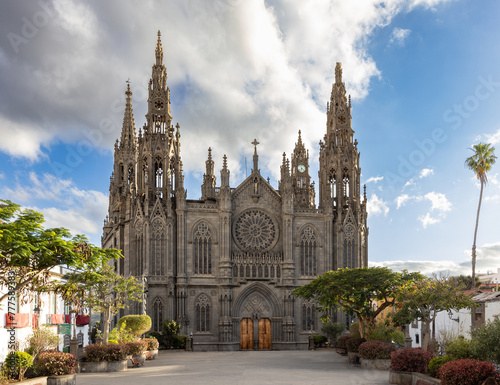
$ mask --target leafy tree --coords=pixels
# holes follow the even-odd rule
[[[321,330],[323,333],[327,335],[331,344],[334,344],[337,339],[345,330],[345,324],[337,322],[335,323],[328,321],[322,325]]]
[[[487,173],[495,162],[497,157],[493,154],[495,149],[491,144],[480,143],[475,145],[470,149],[475,153],[466,159],[465,164],[468,168],[474,172],[481,185],[480,194],[477,212],[472,251],[472,279],[470,288],[474,289],[473,283],[475,282],[476,249],[476,242],[480,211],[484,186],[487,182]]]
[[[422,350],[427,351],[429,345],[430,335],[430,325],[435,319],[438,313],[442,311],[458,310],[471,307],[475,304],[470,297],[466,295],[454,281],[444,278],[430,278],[421,276],[421,279],[415,282],[409,282],[401,286],[396,296],[400,312],[407,318],[419,320],[424,324],[424,329],[422,343]]]
[[[7,287],[14,283],[14,291],[20,296],[21,300],[26,299],[33,292],[42,291],[49,280],[51,271],[54,267],[62,265],[77,269],[84,269],[95,268],[110,259],[121,257],[119,251],[114,249],[103,249],[89,244],[86,236],[78,235],[73,237],[67,229],[61,228],[51,228],[47,229],[43,227],[44,219],[42,214],[33,210],[27,209],[22,210],[20,206],[7,200],[0,200],[0,285]],[[8,292],[0,294],[0,304],[8,297]]]
[[[292,291],[295,296],[307,299],[315,299],[319,306],[318,310],[325,310],[340,307],[347,313],[358,317],[360,336],[365,339],[367,332],[374,324],[375,318],[386,308],[395,304],[394,296],[405,282],[411,283],[423,276],[419,273],[395,272],[385,267],[367,267],[369,268],[343,269],[327,272],[303,286]]]
[[[481,283],[480,277],[476,276],[475,277],[475,282],[473,286],[472,283],[472,278],[469,274],[468,276],[461,274],[463,275],[449,277],[449,280],[455,282],[457,286],[461,285],[464,289],[470,288],[474,286],[474,288],[476,288],[480,287]]]
[[[116,273],[113,267],[108,265],[103,265],[96,269],[81,272],[71,273],[66,276],[66,282],[55,284],[54,290],[60,293],[67,302],[78,308],[90,308],[104,314],[103,337],[104,344],[108,342],[111,319],[121,309],[129,308],[128,302],[131,301],[141,302],[144,288],[141,282],[133,277],[126,278]]]
[[[175,343],[175,342],[180,331],[182,325],[174,320],[169,320],[167,319],[163,321],[162,326],[162,335],[164,339],[166,344],[170,347],[174,347]]]

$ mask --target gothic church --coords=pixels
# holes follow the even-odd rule
[[[340,63],[335,67],[335,80],[327,107],[326,134],[319,144],[319,206],[315,202],[315,187],[309,172],[309,153],[301,140],[300,131],[290,159],[283,154],[280,185],[276,190],[259,171],[257,143],[254,139],[253,171],[239,186],[231,187],[227,159],[224,155],[221,172],[216,175],[210,147],[199,200],[187,199],[180,149],[180,125],[173,126],[170,108],[170,94],[159,31],[150,83],[145,126],[136,133],[130,87],[127,85],[125,109],[121,137],[116,141],[114,153],[114,170],[110,180],[109,211],[103,228],[102,247],[121,249],[125,258],[115,262],[118,273],[145,279],[147,286],[145,306],[139,305],[131,308],[131,313],[146,313],[152,317],[154,330],[161,330],[162,320],[172,319],[182,323],[182,334],[192,333],[195,350],[286,349],[306,349],[309,334],[320,330],[321,322],[314,303],[293,297],[291,291],[330,269],[367,267],[367,236],[366,188],[361,196],[359,154],[351,125],[351,100],[347,96]],[[338,321],[345,320],[340,312],[331,315]]]

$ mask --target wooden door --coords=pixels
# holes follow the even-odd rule
[[[259,319],[258,328],[259,349],[271,349],[271,323],[270,319],[266,318]]]
[[[240,322],[240,349],[244,350],[249,349],[253,349],[253,323],[252,319],[248,318],[243,318]]]

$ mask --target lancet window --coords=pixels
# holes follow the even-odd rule
[[[206,223],[200,223],[196,228],[193,236],[194,258],[194,266],[195,274],[212,274],[212,252],[211,247],[212,243],[211,238],[211,233],[209,228]]]
[[[344,267],[353,268],[355,267],[356,254],[355,251],[355,228],[351,225],[347,225],[344,229],[343,261]]]
[[[302,232],[301,236],[300,253],[300,261],[301,267],[300,271],[303,276],[317,276],[317,242],[315,233],[313,229],[308,225]]]
[[[163,331],[162,330],[163,314],[164,309],[163,308],[163,303],[161,299],[160,298],[156,298],[153,305],[153,330],[159,332]]]
[[[196,303],[196,332],[210,332],[210,317],[211,313],[210,300],[205,294],[201,294]]]
[[[164,263],[165,237],[165,230],[164,225],[161,219],[157,219],[153,221],[152,228],[151,254],[150,275],[164,275],[165,269]]]
[[[302,307],[302,331],[306,332],[315,330],[316,320],[316,307],[314,302],[312,301],[305,301]]]

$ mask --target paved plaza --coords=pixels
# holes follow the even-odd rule
[[[77,385],[157,385],[161,384],[190,385],[194,384],[215,385],[278,384],[289,385],[294,384],[369,385],[388,385],[389,371],[365,370],[348,363],[347,357],[341,356],[332,350],[316,350],[314,351],[247,351],[225,352],[192,352],[160,351],[158,358],[152,361],[147,361],[143,367],[137,368],[129,368],[126,372],[104,373],[82,373],[77,375]]]

